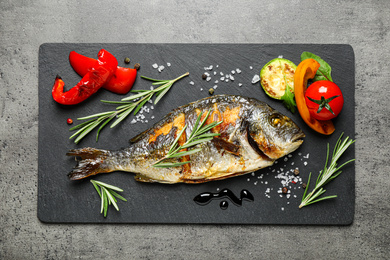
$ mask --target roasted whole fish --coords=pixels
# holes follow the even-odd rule
[[[199,183],[223,179],[248,173],[272,165],[276,159],[280,158],[296,150],[303,142],[304,133],[292,120],[273,109],[265,103],[252,98],[229,95],[219,95],[202,99],[177,108],[167,115],[152,127],[130,140],[130,147],[114,151],[86,148],[70,150],[66,155],[80,158],[76,167],[68,175],[71,180],[77,180],[101,173],[120,171],[134,172],[136,181],[167,183]],[[206,124],[216,121],[224,121],[210,131],[221,134],[210,141],[199,144],[190,149],[202,147],[201,151],[184,157],[171,159],[175,162],[190,160],[190,163],[181,166],[168,168],[157,168],[152,165],[166,154],[176,137],[184,126],[188,125],[178,143],[183,144],[191,132],[199,114],[202,113],[202,121],[209,110],[211,111],[207,119]]]

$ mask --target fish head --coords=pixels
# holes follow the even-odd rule
[[[250,142],[255,149],[258,149],[268,157],[272,159],[278,159],[296,150],[303,142],[305,135],[303,132],[290,118],[267,106],[261,106],[261,107],[253,111],[248,123],[248,139],[251,139]]]

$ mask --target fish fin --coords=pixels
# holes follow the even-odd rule
[[[131,144],[138,142],[144,135],[148,130],[147,130],[143,132],[130,139],[129,142]]]
[[[227,152],[233,154],[237,156],[239,156],[239,146],[231,142],[225,140],[221,138],[216,137],[211,140],[218,149],[222,149]]]
[[[69,156],[76,156],[77,164],[73,169],[68,175],[70,180],[77,180],[89,177],[95,175],[99,173],[109,172],[111,171],[107,165],[104,161],[109,155],[109,151],[101,150],[93,148],[84,148],[80,149],[74,149],[69,151],[66,155]],[[82,159],[81,160],[77,160],[77,157]]]
[[[156,180],[149,177],[143,176],[145,175],[138,174],[137,173],[134,177],[135,180],[139,182],[146,182],[148,183],[157,182]]]

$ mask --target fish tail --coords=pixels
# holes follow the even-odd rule
[[[109,172],[113,171],[106,159],[111,155],[109,151],[92,148],[84,148],[80,149],[73,149],[66,153],[67,156],[76,156],[77,165],[73,169],[68,175],[70,180],[77,180],[85,178],[101,173]]]

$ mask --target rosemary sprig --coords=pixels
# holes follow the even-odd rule
[[[348,138],[347,136],[342,142],[341,139],[344,133],[342,133],[339,138],[335,145],[331,160],[329,167],[327,167],[329,156],[329,142],[327,145],[327,155],[325,164],[324,168],[320,173],[317,179],[316,184],[313,190],[308,194],[307,193],[309,186],[311,176],[311,172],[309,175],[308,183],[304,192],[301,203],[299,207],[300,208],[320,201],[337,197],[337,195],[334,195],[318,198],[327,191],[322,187],[342,173],[340,169],[347,164],[355,160],[354,158],[350,160],[337,167],[337,161],[341,156],[348,148],[351,145],[356,141]]]
[[[114,127],[127,117],[132,111],[135,116],[143,106],[155,95],[155,99],[154,104],[156,105],[160,100],[170,89],[174,83],[184,77],[189,75],[188,72],[172,80],[162,80],[154,79],[143,76],[140,77],[147,80],[153,81],[152,85],[162,85],[155,89],[147,90],[131,90],[137,94],[126,97],[119,101],[112,101],[100,100],[104,103],[115,104],[119,104],[115,111],[111,111],[99,113],[84,117],[76,118],[79,120],[88,120],[71,128],[70,131],[79,130],[69,137],[69,140],[77,136],[74,142],[77,144],[89,133],[94,129],[100,125],[96,137],[96,141],[98,141],[100,132],[111,120],[116,119],[111,125],[110,128]]]
[[[175,163],[168,162],[164,162],[165,160],[189,155],[193,154],[202,150],[201,148],[191,149],[192,150],[181,151],[181,150],[192,147],[200,143],[206,142],[212,140],[214,136],[221,135],[218,133],[206,133],[214,127],[222,123],[222,121],[217,122],[213,122],[209,124],[205,125],[205,123],[210,113],[210,109],[206,115],[202,122],[200,122],[201,117],[203,113],[200,113],[195,123],[192,131],[190,135],[186,141],[183,145],[178,145],[178,141],[186,129],[187,125],[185,125],[176,138],[172,144],[168,152],[164,157],[153,164],[154,167],[166,168],[171,167],[175,167],[190,163],[190,161],[180,162],[173,162]]]
[[[99,181],[91,180],[91,182],[95,188],[98,193],[100,198],[101,198],[101,212],[99,213],[103,213],[105,218],[107,216],[108,206],[112,204],[115,208],[118,212],[119,211],[119,207],[118,207],[116,198],[120,199],[124,201],[128,201],[127,200],[116,192],[114,191],[123,192],[123,190],[115,186],[104,183]]]

